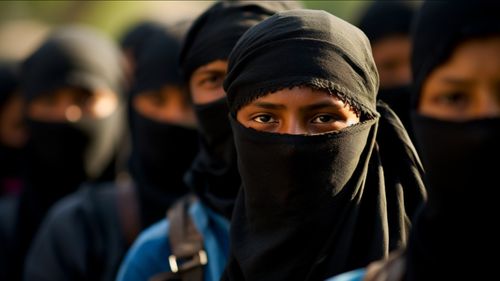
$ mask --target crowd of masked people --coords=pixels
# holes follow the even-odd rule
[[[117,42],[89,26],[71,25],[56,27],[38,47],[22,61],[0,61],[0,280],[16,281],[111,280],[123,281],[308,280],[481,280],[495,276],[494,256],[499,245],[498,214],[495,189],[499,187],[500,131],[500,3],[491,1],[425,1],[418,6],[402,1],[376,1],[367,6],[356,22],[350,23],[326,11],[306,9],[300,1],[216,1],[199,16],[167,24],[145,20],[130,27]]]

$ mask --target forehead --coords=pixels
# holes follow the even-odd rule
[[[455,48],[449,60],[435,70],[435,74],[451,74],[465,76],[464,78],[471,77],[484,77],[484,75],[491,75],[500,76],[500,35],[498,36],[479,39],[473,39],[462,42]]]
[[[214,61],[199,67],[194,71],[192,77],[198,75],[209,72],[226,72],[227,70],[228,62],[225,60],[217,60],[215,61]]]

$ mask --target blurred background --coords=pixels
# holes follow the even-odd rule
[[[87,24],[96,27],[115,39],[119,39],[122,33],[132,24],[142,19],[150,19],[162,22],[175,21],[184,17],[200,13],[214,1],[0,1],[0,59],[22,59],[36,47],[50,29],[60,24],[75,23]],[[372,1],[302,1],[305,7],[315,9],[322,9],[330,12],[350,22],[355,22],[362,10]],[[409,1],[415,5],[418,1]]]

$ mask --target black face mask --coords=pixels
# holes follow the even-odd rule
[[[23,150],[22,148],[18,148],[8,147],[0,144],[0,159],[2,159],[0,162],[0,197],[7,193],[13,192],[17,192],[21,187],[21,180],[20,182],[22,164]]]
[[[199,123],[200,139],[200,151],[186,176],[186,181],[204,203],[227,218],[231,217],[235,199],[240,186],[241,182],[237,168],[237,160],[233,137],[228,117],[228,107],[225,98],[213,102],[208,104],[195,106],[195,112]]]
[[[54,201],[65,195],[70,193],[76,189],[83,181],[87,179],[87,174],[85,168],[85,154],[90,142],[91,135],[74,124],[68,123],[60,123],[44,122],[29,120],[30,136],[27,146],[27,181],[31,189],[37,192],[44,198]]]
[[[500,158],[500,118],[461,122],[443,121],[415,114],[414,123],[417,143],[421,148],[429,191],[429,201],[416,221],[409,246],[408,276],[414,280],[431,280],[430,275],[450,279],[461,279],[466,276],[479,276],[487,272],[490,277],[495,267],[485,266],[491,263],[488,252],[499,248],[497,227],[494,225],[500,212],[496,193],[499,186],[498,174],[499,170],[498,162]],[[476,262],[485,265],[480,271],[469,265]]]
[[[344,262],[352,238],[349,230],[353,227],[356,216],[352,214],[362,196],[364,183],[372,144],[367,143],[374,126],[375,119],[336,132],[312,136],[271,134],[244,127],[232,118],[233,129],[239,159],[238,163],[241,176],[243,189],[238,197],[231,228],[232,253],[239,264],[240,276],[231,275],[231,280],[304,280],[325,278],[335,271],[345,266]],[[334,251],[338,260],[337,264],[329,268],[319,276],[315,276],[315,268],[324,262],[328,251]],[[302,248],[305,240],[307,246]]]
[[[390,107],[397,115],[400,119],[405,127],[413,138],[412,133],[410,116],[411,114],[411,89],[409,84],[404,86],[395,87],[389,88],[382,88],[379,90],[377,98],[387,103]]]
[[[141,199],[143,216],[143,224],[148,225],[162,218],[166,209],[177,199],[189,191],[183,181],[184,174],[189,167],[198,150],[198,136],[196,130],[182,126],[156,121],[143,116],[139,113],[134,111],[132,114],[132,136],[133,144],[131,162],[131,167],[134,178],[137,183],[139,195]]]

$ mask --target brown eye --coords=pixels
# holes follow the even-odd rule
[[[205,88],[209,88],[211,89],[221,87],[225,76],[218,73],[214,73],[209,75],[208,75],[202,79],[201,80],[199,84],[201,86]]]
[[[338,121],[338,118],[334,117],[336,116],[325,114],[321,115],[319,115],[312,119],[314,120],[310,121],[313,123],[321,124],[325,123],[329,123],[333,122]]]
[[[462,92],[449,92],[451,93],[446,93],[439,95],[435,97],[435,101],[439,104],[440,104],[448,106],[460,106],[460,107],[464,106],[469,102],[469,98],[468,95]]]
[[[261,123],[273,123],[277,121],[270,115],[266,114],[262,114],[257,116],[252,119],[253,120],[256,122]]]

